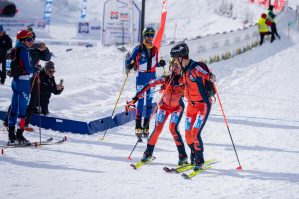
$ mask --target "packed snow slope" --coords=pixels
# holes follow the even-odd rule
[[[299,78],[299,38],[298,29],[292,26],[290,39],[286,37],[287,30],[278,30],[282,36],[281,40],[276,40],[271,44],[267,42],[263,45],[232,59],[210,65],[217,77],[217,85],[230,128],[243,169],[242,173],[235,170],[238,165],[227,130],[222,118],[218,101],[214,103],[210,118],[205,127],[202,135],[205,146],[205,159],[218,159],[213,168],[189,181],[185,180],[179,175],[170,175],[161,170],[165,166],[175,166],[178,160],[175,145],[168,130],[167,123],[159,139],[154,154],[157,158],[153,163],[134,171],[129,165],[139,160],[146,146],[145,142],[138,145],[132,156],[132,161],[126,159],[136,142],[134,134],[134,122],[120,127],[108,130],[104,141],[99,141],[102,133],[89,136],[55,132],[41,128],[42,138],[46,139],[51,136],[57,140],[67,135],[68,141],[61,145],[46,146],[35,148],[6,149],[0,159],[0,188],[1,198],[47,198],[51,199],[72,198],[189,198],[298,198],[299,192],[299,117],[298,113],[299,105]],[[123,54],[113,47],[96,47],[92,48],[78,47],[48,46],[54,55],[53,59],[56,67],[56,80],[64,79],[65,89],[62,95],[51,97],[50,110],[51,114],[60,117],[88,121],[110,115],[112,111],[124,79],[123,66]],[[123,111],[126,98],[132,98],[135,93],[135,74],[131,73],[116,111]],[[9,79],[0,89],[0,110],[6,110],[10,102],[11,92]],[[34,133],[25,133],[26,138],[36,142],[39,138],[39,131],[37,127]],[[0,131],[0,145],[7,143],[7,131]],[[179,127],[184,138],[184,116]],[[58,31],[63,32],[65,27],[61,26]],[[159,100],[159,94],[155,94],[155,100]],[[66,52],[67,47],[74,50]],[[154,121],[149,128],[153,129]]]

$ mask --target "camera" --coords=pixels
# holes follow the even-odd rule
[[[62,78],[60,81],[61,86],[63,84],[64,80]]]

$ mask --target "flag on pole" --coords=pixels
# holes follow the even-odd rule
[[[87,0],[83,0],[83,3],[81,11],[80,20],[82,20],[82,21],[86,18],[87,10]]]
[[[163,3],[162,8],[162,10],[160,26],[157,32],[156,36],[154,40],[154,47],[155,45],[158,49],[159,50],[160,48],[163,36],[165,27],[167,14],[167,8],[168,0],[163,0],[162,5]]]
[[[45,20],[47,25],[49,25],[51,21],[51,17],[52,7],[51,9],[52,4],[52,0],[46,0],[45,3],[44,17],[44,21]]]

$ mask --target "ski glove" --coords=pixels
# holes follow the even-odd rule
[[[211,73],[210,76],[210,82],[216,82],[216,76],[215,75]]]
[[[159,66],[162,67],[164,67],[166,64],[165,60],[161,59],[159,62]]]

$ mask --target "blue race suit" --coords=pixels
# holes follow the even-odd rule
[[[17,118],[19,120],[18,125],[18,129],[23,129],[25,124],[25,120],[26,110],[30,100],[30,77],[32,74],[34,70],[30,63],[31,59],[29,53],[29,48],[27,47],[23,44],[19,42],[18,41],[16,45],[18,56],[18,65],[23,69],[23,73],[21,76],[14,78],[11,85],[13,92],[11,104],[11,110],[9,114],[8,125],[10,127],[12,127],[16,125],[17,121]]]
[[[141,91],[143,87],[147,84],[152,80],[156,79],[156,67],[160,66],[158,62],[158,50],[154,45],[151,49],[147,48],[145,44],[143,44],[135,47],[130,57],[126,60],[126,64],[129,65],[134,59],[135,63],[135,67],[134,69],[139,72],[138,73],[136,77],[136,89],[137,93]],[[152,105],[153,93],[156,87],[152,87],[151,89],[146,92],[146,108],[147,106],[145,118],[149,120],[152,112]],[[144,104],[144,98],[140,98],[138,101],[136,112],[136,118],[141,118]]]

